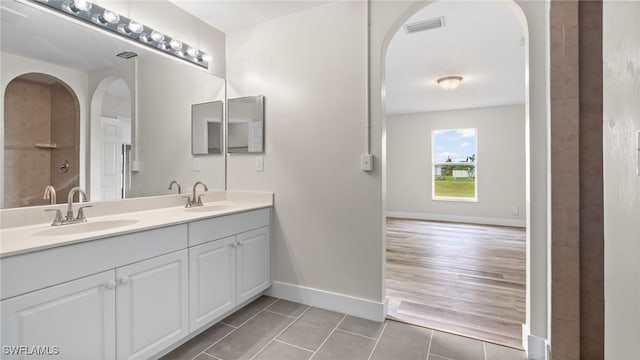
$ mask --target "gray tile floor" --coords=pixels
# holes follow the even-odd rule
[[[414,360],[519,360],[526,359],[524,352],[446,333],[388,320],[383,323],[379,323],[284,300],[263,296],[220,322],[165,356],[161,360],[234,360],[238,359],[275,360]]]

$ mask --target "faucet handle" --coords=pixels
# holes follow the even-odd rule
[[[63,221],[62,217],[62,213],[61,210],[57,209],[46,209],[44,210],[48,212],[55,211],[55,217],[51,225],[54,226],[62,225]]]
[[[78,212],[78,214],[76,218],[78,220],[86,221],[86,218],[85,218],[83,209],[86,208],[92,207],[92,205],[87,205],[79,207]]]
[[[190,196],[183,196],[181,197],[187,199],[186,202],[186,203],[185,207],[188,208],[192,207],[194,204],[194,200],[193,202]]]
[[[198,206],[202,206],[203,205],[202,198],[201,200],[202,195],[198,195],[196,204],[194,205]]]

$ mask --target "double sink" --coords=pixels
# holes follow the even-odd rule
[[[114,220],[97,220],[62,226],[57,226],[49,228],[33,233],[34,236],[55,236],[79,234],[97,231],[103,231],[133,225],[139,222],[139,220],[133,219],[116,219]],[[185,208],[182,211],[189,213],[198,213],[205,214],[211,212],[227,211],[239,207],[236,205],[232,205],[228,204],[224,205],[216,204],[212,204],[195,207]]]

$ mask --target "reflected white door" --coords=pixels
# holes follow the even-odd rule
[[[122,198],[122,147],[121,120],[108,118],[101,118],[102,138],[101,188],[101,200],[112,200]]]

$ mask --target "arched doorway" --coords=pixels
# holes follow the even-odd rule
[[[15,78],[6,86],[4,101],[4,182],[3,207],[8,208],[49,204],[51,200],[42,198],[45,187],[52,186],[57,194],[57,203],[64,203],[71,188],[79,185],[80,163],[79,149],[80,145],[80,114],[78,98],[72,88],[56,77],[41,73],[26,73]]]
[[[528,39],[528,31],[523,12],[514,2],[489,3],[478,3],[474,4],[470,3],[440,2],[422,2],[415,5],[403,15],[401,19],[396,22],[395,27],[387,34],[388,42],[383,50],[383,63],[390,60],[388,51],[393,50],[393,40],[391,40],[401,26],[408,23],[419,23],[421,19],[416,19],[416,15],[422,12],[429,13],[429,8],[436,9],[434,8],[450,5],[458,5],[466,11],[473,11],[473,6],[483,6],[488,7],[488,5],[504,7],[503,11],[518,28],[521,34],[516,40],[521,50],[521,61],[519,62],[521,77],[521,101],[517,112],[522,114],[521,120],[522,124],[521,128],[518,132],[519,139],[518,144],[521,148],[522,160],[520,164],[522,168],[521,174],[522,178],[521,186],[519,186],[521,193],[521,198],[518,203],[507,207],[509,214],[524,214],[526,211],[526,216],[519,216],[517,223],[523,226],[529,222],[530,210],[530,179],[529,139],[525,137],[529,134],[529,106],[528,71],[528,48],[529,44]],[[385,174],[383,177],[383,197],[384,211],[389,210],[389,205],[393,204],[393,191],[388,187],[393,180],[389,173],[391,162],[389,155],[393,153],[390,148],[390,142],[393,141],[392,132],[390,125],[391,120],[388,113],[384,113],[382,122],[383,132],[383,157],[382,161]],[[528,294],[528,289],[525,285],[525,279],[529,279],[525,274],[528,268],[529,232],[526,237],[523,231],[522,236],[521,245],[522,253],[518,260],[519,265],[521,268],[522,282],[516,285],[521,287],[522,296],[518,296],[522,304],[513,304],[519,308],[518,315],[519,323],[529,323],[528,317],[525,321],[525,308],[529,309],[528,296],[525,296],[525,289]],[[429,160],[421,159],[408,161],[409,165],[415,168],[422,166],[425,177],[424,185],[425,201],[431,201],[435,200],[435,191],[432,195],[432,189],[431,184],[427,184],[426,180],[433,181],[433,175],[436,171],[432,168],[427,171],[432,164],[432,144],[429,144],[428,149],[424,149],[429,155]],[[406,211],[402,214],[412,213],[410,215],[422,214],[432,216],[435,220],[458,221],[466,222],[471,221],[481,221],[486,220],[490,217],[495,218],[495,216],[486,215],[484,219],[477,220],[478,216],[471,213],[462,213],[458,215],[450,213],[446,216],[442,218],[438,218],[432,211],[421,209],[413,203],[413,211]],[[444,50],[440,49],[434,49],[434,52],[441,51],[446,51],[457,53],[458,59],[443,65],[441,70],[444,69],[442,77],[449,75],[459,75],[448,73],[448,71],[455,71],[456,67],[460,68],[459,64],[464,62],[464,57],[460,57],[464,51],[459,51],[458,45],[445,42]],[[389,103],[384,101],[393,97],[390,92],[393,91],[392,82],[394,80],[389,78],[389,72],[383,69],[383,107],[389,109]],[[522,330],[518,323],[511,324],[511,332],[514,337],[506,345],[517,347],[521,347],[521,338]],[[472,86],[479,82],[490,80],[491,79],[482,79],[477,72],[470,71],[470,73],[464,77],[470,80],[469,84]],[[475,193],[477,203],[473,204],[476,208],[480,202],[486,203],[488,199],[485,191],[478,188],[479,193]],[[471,106],[462,106],[457,109],[504,105],[505,104],[498,104],[486,105],[477,103]],[[473,337],[473,333],[466,333],[459,328],[449,330],[453,332]],[[474,15],[482,24],[482,19],[491,18],[478,13],[477,8]],[[481,129],[476,134],[485,137],[485,141],[496,142],[481,134],[487,135],[487,131]],[[440,209],[445,208],[455,208],[449,204],[441,203],[435,207]],[[432,134],[430,130],[428,134],[424,134],[425,143],[430,143]],[[428,109],[424,112],[456,109],[455,105],[451,108]],[[484,185],[486,187],[487,181],[491,181],[491,177],[489,172],[485,172]],[[434,91],[438,91],[436,81],[438,77],[428,80],[434,86]],[[440,119],[440,127],[444,126],[446,127],[438,130],[448,129],[444,124],[449,120],[444,119]],[[426,16],[432,20],[439,17],[435,12],[431,12],[430,16]],[[453,130],[463,130],[460,125],[451,126]],[[451,304],[451,302],[437,309],[442,311]],[[472,115],[468,114],[457,113],[456,116],[476,116]],[[415,113],[421,111],[414,108],[407,112]],[[391,310],[394,305],[390,298],[389,307]],[[501,342],[497,340],[484,338],[482,339],[496,342]],[[406,136],[403,141],[403,146],[407,146]],[[461,322],[473,322],[472,320],[462,319]],[[409,176],[410,171],[405,171],[405,178]],[[507,216],[503,216],[500,220],[509,220]],[[482,163],[481,157],[474,166]],[[453,28],[456,24],[452,21],[449,25]],[[494,82],[497,86],[500,82],[499,78]],[[482,169],[478,169],[478,174],[482,176]],[[496,51],[490,47],[485,51]],[[484,278],[483,281],[492,281],[492,279]],[[475,153],[469,153],[472,157],[475,158]],[[501,225],[509,225],[512,223],[506,222]],[[500,314],[491,314],[499,318]],[[465,128],[474,127],[474,125],[463,127]],[[493,97],[501,97],[497,93]],[[476,140],[482,143],[482,138]],[[482,184],[482,179],[476,179]],[[385,287],[390,288],[388,282]],[[388,259],[389,253],[384,258]],[[406,185],[402,191],[406,191]],[[438,30],[433,30],[434,34]],[[461,204],[456,201],[456,205]],[[499,323],[502,319],[497,319]],[[488,164],[485,160],[484,165]],[[405,30],[399,30],[404,33]],[[507,148],[503,151],[509,151]],[[411,134],[410,130],[407,134]],[[396,211],[394,215],[399,213]],[[500,221],[496,222],[500,225]]]
[[[113,200],[126,198],[130,187],[130,159],[132,124],[132,96],[129,86],[126,81],[121,78],[109,77],[101,82],[94,93],[91,104],[91,146],[90,193],[92,200]]]

